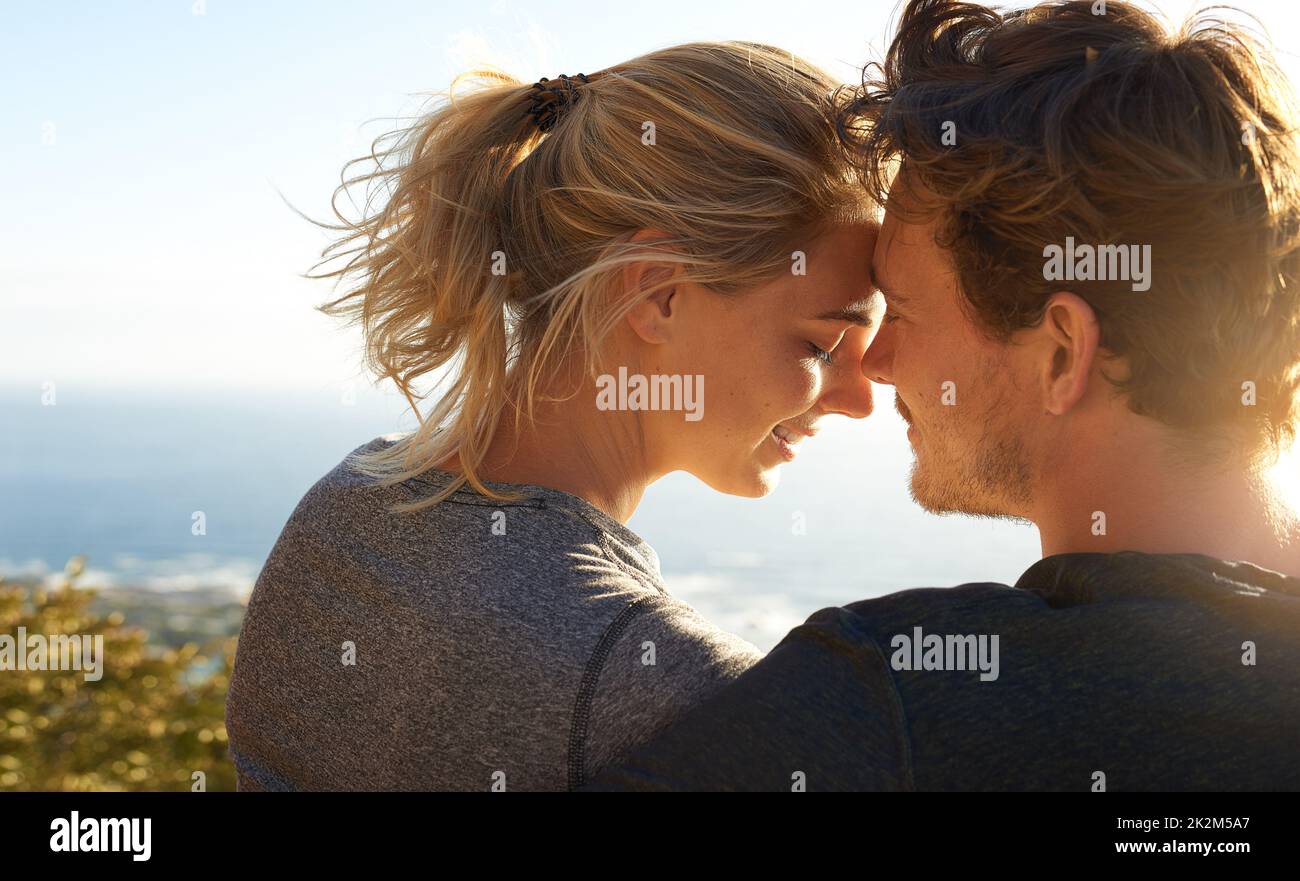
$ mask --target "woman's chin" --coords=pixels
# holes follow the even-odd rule
[[[772,493],[780,483],[780,466],[753,467],[746,471],[711,479],[701,479],[714,490],[724,494],[747,498],[762,498]]]

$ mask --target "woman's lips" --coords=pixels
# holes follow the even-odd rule
[[[770,434],[778,449],[786,461],[792,461],[797,455],[796,445],[805,437],[811,436],[814,432],[802,432],[794,430],[782,425],[778,425],[771,430]]]

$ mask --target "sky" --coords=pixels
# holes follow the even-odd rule
[[[0,384],[32,388],[51,382],[110,388],[326,389],[361,380],[359,334],[312,310],[330,295],[330,283],[303,279],[328,239],[285,204],[324,220],[343,165],[475,62],[493,62],[526,80],[594,70],[659,47],[690,40],[747,39],[773,43],[806,57],[848,82],[886,43],[895,2],[619,2],[566,7],[510,2],[237,2],[233,0],[75,3],[51,1],[8,8],[0,45],[0,71],[7,86],[0,130],[4,159],[0,180],[10,207],[0,224]],[[1279,0],[1237,3],[1260,17],[1280,42],[1285,64],[1296,71],[1298,6]],[[1156,5],[1177,17],[1192,4],[1173,0]]]
[[[854,77],[868,38],[883,36],[888,5],[827,6],[824,15],[796,14],[778,4],[657,4],[652,15],[641,4],[593,4],[561,18],[532,3],[263,3],[211,0],[207,2],[47,3],[15,7],[0,42],[0,70],[17,86],[0,121],[0,143],[5,144],[4,189],[13,211],[0,221],[1,383],[27,385],[58,380],[115,387],[292,387],[340,384],[358,375],[359,335],[311,309],[330,294],[329,282],[302,280],[328,238],[292,211],[285,200],[316,219],[330,219],[329,201],[343,166],[473,63],[494,62],[528,81],[565,72],[594,71],[648,50],[689,40],[742,38],[774,41]]]

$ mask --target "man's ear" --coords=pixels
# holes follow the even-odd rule
[[[1058,292],[1049,298],[1041,323],[1036,329],[1041,339],[1039,375],[1045,406],[1050,414],[1063,415],[1073,408],[1085,395],[1100,344],[1100,327],[1095,311],[1083,298],[1071,292]]]
[[[657,344],[669,341],[672,335],[677,304],[678,285],[672,282],[678,274],[678,264],[656,260],[652,248],[646,247],[646,260],[638,260],[625,265],[622,273],[623,295],[635,303],[626,316],[627,323],[641,339],[648,343]],[[667,234],[649,230],[640,230],[630,239],[634,243],[648,243],[668,238]]]

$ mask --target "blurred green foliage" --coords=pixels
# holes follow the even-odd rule
[[[236,777],[227,753],[224,706],[236,641],[231,635],[176,647],[153,645],[144,629],[128,625],[121,611],[100,612],[91,607],[97,592],[75,585],[84,568],[84,558],[73,558],[59,587],[49,588],[0,583],[0,633],[16,638],[21,625],[29,635],[84,634],[103,635],[102,679],[86,682],[82,671],[0,671],[0,790],[57,791],[189,790],[194,787],[194,772],[203,772],[207,791],[234,790]]]

